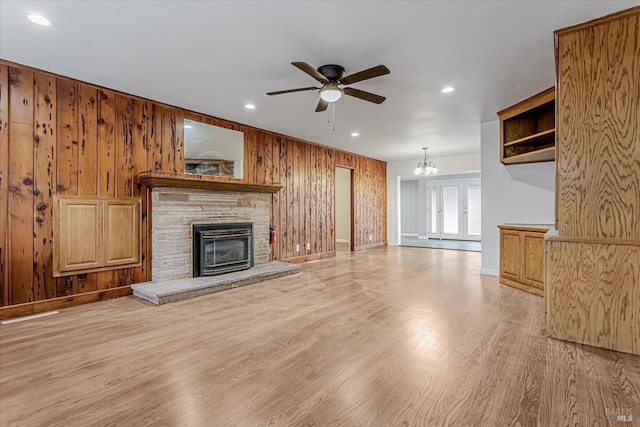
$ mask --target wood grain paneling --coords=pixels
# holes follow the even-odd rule
[[[133,135],[133,156],[132,173],[134,177],[133,190],[133,196],[142,200],[140,208],[141,210],[140,226],[142,230],[146,230],[148,218],[146,194],[146,189],[140,184],[135,182],[135,177],[144,172],[150,170],[148,163],[148,154],[151,150],[149,143],[148,133],[149,109],[149,102],[144,101],[134,104],[133,120],[134,118]],[[147,276],[145,264],[133,269],[133,279],[134,283],[144,282]],[[144,261],[148,249],[147,244],[147,236],[140,241],[142,258]]]
[[[98,155],[97,169],[98,183],[98,190],[97,195],[105,197],[115,197],[116,156],[115,145],[115,128],[116,124],[115,115],[115,94],[107,90],[98,90],[98,107],[97,111],[98,137],[97,143]]]
[[[628,239],[640,239],[638,220],[640,213],[640,112],[640,13],[596,24],[587,29],[563,35],[558,41],[558,111],[557,180],[558,228],[560,234],[565,236]]]
[[[150,206],[149,190],[135,181],[136,176],[146,171],[183,172],[183,118],[188,118],[245,132],[245,176],[241,179],[226,178],[217,180],[233,185],[281,185],[283,189],[272,195],[271,222],[277,229],[277,241],[271,248],[271,260],[316,259],[333,254],[335,241],[334,216],[335,164],[354,169],[354,214],[356,218],[354,245],[358,249],[386,243],[386,163],[322,146],[313,143],[170,106],[37,70],[0,60],[0,219],[7,218],[0,233],[0,266],[3,278],[1,305],[6,306],[25,302],[104,291],[151,279]],[[54,280],[51,268],[51,239],[53,223],[50,199],[55,195],[76,195],[106,197],[142,197],[141,211],[143,262],[141,267],[70,276]]]
[[[77,84],[72,81],[57,78],[57,119],[58,139],[56,147],[57,180],[56,191],[57,195],[78,195],[78,135]],[[56,279],[56,296],[78,295],[77,281],[77,275]]]
[[[116,97],[114,92],[104,89],[98,89],[97,96],[97,130],[98,134],[97,143],[97,153],[98,157],[97,166],[97,173],[98,183],[97,196],[106,197],[115,197],[116,175],[116,148],[115,143],[116,113],[115,109]],[[115,287],[113,270],[96,273],[96,289],[100,291]]]
[[[8,270],[8,246],[7,235],[9,223],[8,218],[8,209],[9,151],[9,135],[8,131],[9,123],[9,103],[8,98],[9,88],[9,75],[8,66],[4,64],[0,64],[0,306],[6,306],[9,302],[8,283],[9,285]]]
[[[547,254],[547,278],[552,278],[546,283],[547,325],[549,333],[554,337],[599,347],[640,354],[640,282],[640,246],[630,245],[616,245],[548,240],[546,244]]]
[[[33,258],[34,202],[33,198],[34,162],[34,146],[33,109],[34,100],[33,89],[34,78],[32,70],[9,67],[9,74],[10,93],[9,98],[10,107],[9,114],[10,127],[9,132],[9,187],[4,191],[9,191],[8,204],[9,219],[8,223],[9,237],[9,304],[33,302]]]
[[[34,121],[35,125],[34,140],[34,193],[35,197],[34,224],[34,301],[56,297],[56,282],[52,275],[53,267],[53,196],[56,192],[56,149],[57,133],[56,82],[54,78],[36,73],[34,83],[35,98]],[[95,159],[93,165],[95,170]]]
[[[78,85],[78,106],[79,122],[78,135],[79,139],[78,154],[78,195],[95,196],[98,190],[98,185],[97,170],[98,148],[97,139],[98,135],[97,124],[97,89],[84,85]],[[96,273],[90,273],[79,276],[77,281],[78,293],[91,292],[97,290],[97,277]]]

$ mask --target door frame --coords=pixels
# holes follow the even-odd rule
[[[350,172],[350,180],[349,215],[349,251],[354,252],[356,247],[355,242],[355,234],[354,207],[354,179],[355,171],[354,167],[336,164],[334,168],[339,168],[351,171]],[[336,205],[337,191],[334,195],[334,201],[333,205],[334,215],[334,222],[336,219]],[[335,245],[336,238],[334,234],[334,243]],[[335,169],[334,170],[334,183],[335,181]]]

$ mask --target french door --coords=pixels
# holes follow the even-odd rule
[[[432,181],[427,184],[427,201],[428,207],[427,211],[428,237],[440,239],[481,240],[481,188],[479,179],[472,180],[438,181]]]

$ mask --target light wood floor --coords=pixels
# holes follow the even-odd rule
[[[637,425],[640,417],[640,357],[548,339],[544,337],[543,299],[498,283],[497,278],[479,275],[480,253],[391,247],[340,255],[303,265],[301,274],[158,307],[129,297],[67,309],[57,316],[0,326],[0,426],[228,426],[294,425],[299,426],[507,426],[570,426]],[[632,411],[633,423],[618,423],[606,414],[616,410]]]

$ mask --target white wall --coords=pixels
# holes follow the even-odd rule
[[[425,209],[420,209],[419,202],[419,180],[410,180],[412,181],[403,180],[400,185],[401,191],[400,190],[401,214],[401,234],[413,234],[417,236],[419,234],[418,225],[418,215],[424,213]]]
[[[387,163],[387,239],[389,245],[398,245],[399,241],[399,216],[400,206],[399,201],[400,177],[406,177],[413,176],[413,171],[419,162],[423,161],[423,156],[418,152],[417,157],[413,160],[391,162]],[[429,160],[434,162],[437,166],[439,170],[438,175],[464,173],[474,171],[479,171],[481,168],[481,157],[480,153],[442,157],[430,157]]]
[[[335,230],[336,234],[336,241],[341,242],[349,242],[350,236],[350,227],[351,185],[351,170],[345,168],[337,167],[335,176],[336,180],[335,184],[336,188],[335,192],[336,226]]]
[[[481,123],[481,152],[482,218],[482,274],[499,275],[499,234],[498,225],[506,223],[531,224],[554,224],[555,182],[555,162],[547,162],[504,166],[499,160],[499,121]]]

